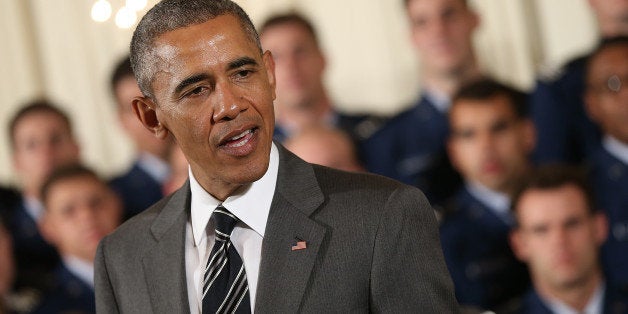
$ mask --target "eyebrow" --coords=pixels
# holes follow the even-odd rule
[[[241,57],[230,62],[227,67],[228,70],[236,69],[237,68],[248,65],[252,65],[256,66],[258,65],[257,61],[252,58],[248,57]]]
[[[187,78],[177,85],[175,89],[175,94],[179,93],[188,86],[201,81],[209,79],[209,75],[205,74],[199,74]]]

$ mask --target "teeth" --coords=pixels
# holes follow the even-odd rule
[[[240,134],[229,139],[230,141],[234,141],[239,139],[245,136],[250,133],[251,133],[251,129],[247,130]]]

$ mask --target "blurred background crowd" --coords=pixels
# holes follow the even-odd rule
[[[500,313],[628,313],[628,0],[531,1],[463,0],[336,1],[274,1],[238,1],[256,22],[262,46],[273,53],[277,83],[275,140],[307,161],[347,171],[363,171],[386,176],[420,188],[428,197],[440,222],[442,249],[461,305],[469,312],[491,310]],[[122,223],[180,187],[188,177],[188,165],[174,138],[161,141],[140,125],[131,106],[132,99],[140,94],[126,52],[131,30],[118,30],[111,24],[92,22],[88,14],[91,2],[9,1],[0,4],[4,17],[2,65],[9,69],[0,79],[0,122],[6,129],[0,152],[0,288],[0,311],[21,313],[94,312],[93,261],[98,241]]]

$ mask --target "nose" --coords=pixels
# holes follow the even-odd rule
[[[238,87],[229,82],[225,82],[216,85],[215,95],[216,95],[214,106],[213,118],[214,122],[227,121],[235,119],[239,114],[247,109],[248,105],[243,96],[238,91]]]

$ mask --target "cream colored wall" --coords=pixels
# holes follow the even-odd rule
[[[132,148],[119,128],[108,87],[108,81],[112,65],[126,53],[132,31],[119,29],[112,22],[94,23],[89,16],[92,0],[0,0],[0,103],[0,128],[3,134],[0,138],[0,182],[11,182],[14,177],[11,170],[10,149],[6,135],[6,123],[21,104],[38,96],[45,96],[60,104],[70,114],[83,149],[82,155],[87,164],[108,176],[123,170],[131,162]],[[418,62],[409,43],[406,18],[400,0],[238,0],[257,25],[273,12],[298,9],[314,21],[328,56],[327,84],[333,97],[341,108],[353,112],[374,112],[382,114],[392,114],[409,105],[417,95],[419,87]],[[487,72],[522,88],[531,88],[537,67],[543,63],[561,64],[568,57],[588,49],[595,41],[597,34],[585,0],[470,0],[481,16],[482,22],[475,39],[480,62]],[[114,7],[120,7],[125,0],[110,0]]]

